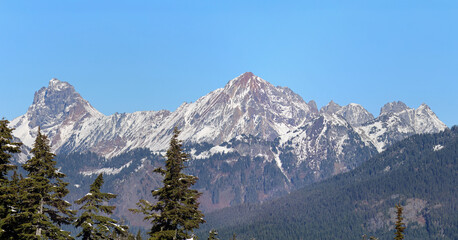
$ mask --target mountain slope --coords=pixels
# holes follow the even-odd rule
[[[430,108],[424,103],[417,109],[408,108],[403,102],[391,102],[393,103],[388,103],[382,107],[380,116],[357,127],[356,130],[365,141],[374,145],[380,153],[388,146],[396,142],[414,134],[429,133],[433,133],[442,131],[447,128],[445,124],[441,122]]]
[[[246,205],[217,211],[206,215],[207,225],[201,229],[202,235],[211,228],[217,229],[222,238],[227,238],[235,232],[240,239],[256,238],[256,239],[359,239],[364,234],[376,236],[380,239],[393,239],[394,205],[400,202],[404,207],[404,216],[407,224],[406,239],[458,239],[458,219],[455,213],[458,196],[457,178],[458,168],[458,126],[441,133],[425,135],[416,135],[395,144],[380,154],[350,172],[336,176],[323,182],[306,187],[274,201],[260,205]]]

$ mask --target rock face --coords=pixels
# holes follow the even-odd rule
[[[79,162],[67,170],[76,182],[91,177],[91,173],[102,172],[110,173],[112,183],[130,182],[140,188],[138,181],[160,183],[147,169],[151,170],[151,165],[143,164],[143,160],[151,157],[148,152],[141,155],[130,154],[137,149],[145,148],[154,153],[161,153],[167,149],[174,126],[179,127],[182,132],[180,136],[191,156],[189,171],[200,178],[197,186],[203,193],[201,206],[208,211],[240,203],[262,201],[279,196],[293,189],[352,169],[376,153],[382,151],[389,145],[413,134],[438,132],[447,128],[425,103],[417,109],[411,109],[401,102],[389,103],[382,108],[380,116],[376,118],[360,105],[353,103],[343,107],[332,101],[318,111],[315,101],[306,102],[287,87],[276,87],[251,73],[247,72],[228,82],[224,88],[218,89],[200,98],[196,102],[183,104],[175,111],[151,111],[117,114],[106,116],[96,110],[76,92],[70,84],[52,78],[48,87],[36,91],[33,103],[26,114],[13,120],[10,125],[15,128],[13,134],[27,146],[32,147],[38,127],[51,139],[52,148],[60,156],[72,155],[63,164]],[[121,198],[128,202],[119,202],[124,207],[144,196],[145,192],[113,187],[114,193],[130,196]],[[84,163],[85,159],[75,159],[75,153],[92,153],[105,158],[100,164]]]
[[[388,114],[391,113],[395,114],[409,109],[409,107],[404,103],[400,101],[396,101],[398,102],[393,102],[385,104],[381,109],[380,111],[380,115]]]
[[[382,107],[380,116],[357,127],[356,130],[364,140],[365,142],[373,144],[379,152],[383,151],[388,146],[395,142],[403,139],[414,134],[429,133],[434,133],[442,131],[447,128],[445,124],[441,122],[430,108],[426,104],[422,104],[418,109],[414,109],[407,107],[403,102],[391,102]]]
[[[375,117],[360,105],[359,104],[351,103],[345,106],[341,106],[332,101],[329,104],[321,108],[320,112],[323,114],[323,113],[330,114],[337,114],[341,116],[351,125],[355,127],[359,126],[373,119]]]
[[[152,134],[154,130],[164,118],[171,113],[167,111],[153,111],[129,113],[130,114],[115,114],[111,116],[106,116],[96,110],[84,99],[75,90],[69,83],[60,81],[56,79],[51,79],[47,88],[42,88],[35,94],[33,103],[29,108],[26,114],[15,119],[10,123],[15,129],[13,134],[21,140],[27,147],[31,148],[35,139],[39,127],[48,136],[51,141],[52,149],[57,153],[65,154],[73,152],[82,152],[91,151],[103,156],[112,156],[131,149],[128,142],[131,141],[139,146],[145,142],[138,139],[143,139]]]
[[[81,129],[81,125],[87,120],[104,116],[95,109],[84,99],[75,90],[73,86],[66,82],[62,82],[56,79],[50,80],[48,88],[42,88],[35,94],[33,103],[29,108],[26,114],[15,119],[10,124],[15,128],[14,135],[19,138],[26,146],[31,147],[35,139],[38,126],[46,133],[51,140],[52,149],[59,149],[73,134]]]
[[[348,105],[343,107],[343,108],[337,113],[342,115],[353,127],[357,127],[373,119],[375,117],[360,105],[358,104],[352,103]]]
[[[374,148],[365,144],[358,134],[346,120],[342,115],[325,113],[300,127],[300,128],[281,137],[280,143],[281,149],[289,151],[294,158],[294,165],[289,168],[294,169],[303,164],[314,173],[314,177],[318,180],[336,174],[347,171],[354,168],[371,155],[376,153]]]

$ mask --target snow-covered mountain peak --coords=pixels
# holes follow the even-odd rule
[[[230,81],[231,85],[241,85],[245,84],[246,85],[252,78],[256,78],[258,76],[256,76],[251,72],[245,72],[234,79]]]
[[[357,130],[366,142],[371,142],[376,147],[379,152],[385,150],[385,147],[395,142],[414,134],[429,133],[436,133],[445,130],[447,127],[425,103],[416,109],[407,107],[403,102],[398,101],[385,104],[382,108],[380,116],[373,120],[358,126]]]
[[[66,82],[54,78],[49,81],[49,85],[47,88],[43,87],[39,91],[35,93],[33,104],[29,108],[26,114],[31,121],[32,127],[39,126],[43,128],[49,127],[62,122],[69,117],[73,118],[75,121],[84,116],[91,117],[99,117],[103,115],[90,105],[89,102],[82,98],[80,94],[76,92],[73,86]]]
[[[359,104],[351,103],[343,107],[331,100],[328,104],[320,109],[320,114],[331,114],[329,115],[336,114],[342,116],[350,125],[355,126],[359,126],[364,123],[373,119],[374,119],[373,115],[370,113]]]
[[[362,124],[374,119],[374,116],[369,112],[362,106],[359,104],[351,103],[341,108],[337,113],[341,115],[354,127],[362,125]]]
[[[415,117],[416,121],[414,126],[415,130],[418,133],[431,132],[437,132],[445,130],[447,127],[443,122],[439,120],[435,113],[431,110],[429,106],[424,103],[423,102],[415,111]]]
[[[408,109],[410,109],[406,104],[400,101],[395,101],[386,104],[381,108],[380,115],[391,113],[398,113]]]
[[[216,90],[200,98],[196,102],[182,105],[172,114],[167,122],[160,131],[158,138],[160,143],[153,146],[153,150],[162,147],[166,147],[170,138],[171,130],[174,126],[178,126],[182,131],[181,135],[182,140],[193,142],[208,142],[214,144],[219,144],[229,140],[240,134],[252,135],[264,139],[271,140],[295,128],[315,113],[303,99],[288,88],[282,87],[276,87],[250,72],[246,72],[230,81],[222,88]]]
[[[268,82],[255,75],[251,72],[245,72],[236,78],[232,80],[224,87],[224,91],[232,97],[236,95],[240,95],[241,94],[245,95],[249,92],[253,93],[255,92],[264,91],[268,88],[273,88],[274,86]]]
[[[49,81],[48,90],[60,91],[64,90],[68,88],[71,88],[74,92],[74,89],[72,85],[71,85],[67,82],[58,80],[57,78],[53,78]]]
[[[417,110],[422,111],[432,111],[429,106],[425,103],[422,103],[417,109]]]
[[[47,88],[45,86],[35,93],[33,103],[28,109],[27,113],[13,120],[11,124],[15,129],[14,134],[22,139],[25,145],[32,146],[38,127],[41,127],[42,131],[49,136],[55,149],[59,147],[70,135],[72,130],[76,125],[81,124],[84,119],[102,117],[103,115],[94,108],[76,92],[73,86],[66,82],[61,81],[57,79],[51,79]]]

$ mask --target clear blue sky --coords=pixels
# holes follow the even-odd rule
[[[250,71],[275,85],[287,86],[307,100],[315,100],[320,108],[331,100],[343,105],[353,102],[361,104],[376,116],[384,103],[400,100],[415,108],[425,101],[449,127],[458,123],[458,1],[401,1],[397,0],[363,1],[214,1],[167,0],[159,1],[12,1],[0,0],[0,115],[10,120],[25,113],[33,100],[33,94],[53,77],[71,83],[81,95],[103,114],[166,109],[173,111],[183,102],[192,102],[211,91],[222,87],[231,79],[246,71]]]

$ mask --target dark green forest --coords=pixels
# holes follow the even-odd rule
[[[458,130],[455,125],[451,130],[436,134],[415,135],[395,144],[382,153],[364,163],[352,171],[335,176],[320,183],[310,185],[279,199],[259,205],[244,205],[224,209],[206,215],[207,224],[200,228],[199,236],[205,237],[211,229],[217,229],[221,239],[228,239],[236,232],[238,239],[360,239],[364,234],[382,239],[393,239],[394,222],[390,220],[389,211],[398,203],[404,206],[412,206],[417,212],[411,210],[412,219],[407,218],[407,227],[405,231],[405,239],[458,239],[457,190]]]

